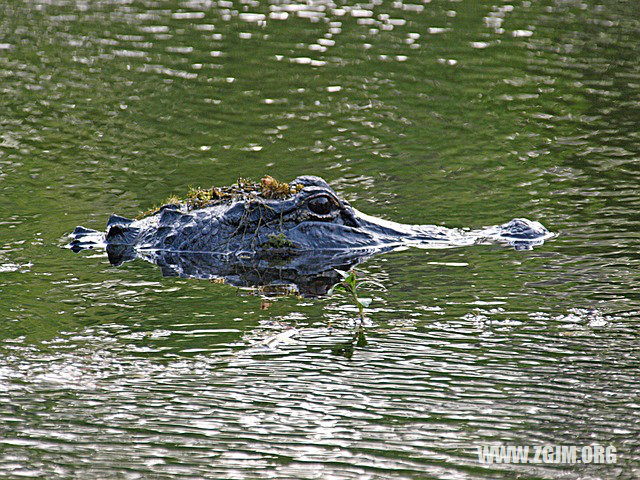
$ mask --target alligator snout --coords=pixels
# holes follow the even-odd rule
[[[523,218],[516,218],[500,226],[502,232],[502,236],[506,238],[511,238],[525,240],[534,240],[548,238],[551,234],[541,223]]]
[[[504,242],[518,250],[529,250],[536,246],[543,244],[545,240],[552,238],[554,234],[544,227],[541,223],[524,218],[515,218],[510,221],[496,227],[489,227],[479,232],[481,235],[485,235],[489,240],[493,239],[502,242]]]

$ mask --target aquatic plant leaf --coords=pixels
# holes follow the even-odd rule
[[[358,298],[357,300],[363,307],[368,308],[372,302],[372,298]]]
[[[342,278],[343,280],[347,278],[350,274],[351,273],[343,270],[338,269],[334,269]]]
[[[384,291],[388,290],[387,289],[384,285],[379,282],[378,282],[371,280],[363,280],[365,281],[360,281],[358,284],[359,287],[363,285],[372,285]]]

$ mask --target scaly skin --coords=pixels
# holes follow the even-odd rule
[[[78,226],[72,235],[71,249],[77,251],[98,246],[106,247],[111,262],[116,265],[135,258],[143,258],[161,265],[165,274],[211,278],[237,276],[239,285],[244,283],[241,272],[270,269],[276,263],[278,272],[291,270],[291,276],[311,276],[337,266],[347,266],[377,253],[407,246],[423,248],[443,248],[485,243],[503,243],[518,249],[530,249],[554,235],[539,223],[525,219],[515,219],[502,225],[467,231],[430,225],[408,225],[387,221],[363,214],[338,197],[322,178],[303,175],[294,180],[291,185],[302,184],[304,188],[284,199],[270,199],[259,196],[247,195],[190,211],[186,205],[175,204],[162,206],[158,212],[139,220],[131,220],[114,215],[110,218],[105,234]]]

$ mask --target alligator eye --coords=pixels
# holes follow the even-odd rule
[[[330,213],[334,204],[334,203],[329,197],[325,196],[319,196],[310,199],[308,203],[309,209],[314,213],[318,215],[326,215]]]

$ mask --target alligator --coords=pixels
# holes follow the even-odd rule
[[[528,250],[554,236],[541,223],[518,217],[504,224],[472,230],[428,225],[407,225],[370,216],[359,211],[338,196],[325,180],[315,176],[301,176],[288,183],[280,182],[267,175],[258,184],[242,179],[230,187],[191,190],[186,199],[172,198],[160,207],[149,211],[139,219],[130,219],[115,214],[110,217],[104,232],[78,226],[71,235],[72,241],[68,246],[74,251],[100,247],[105,247],[110,263],[117,266],[124,262],[140,258],[161,266],[163,275],[200,278],[223,279],[232,285],[255,286],[277,283],[296,285],[301,294],[318,295],[324,294],[334,281],[336,267],[345,270],[375,254],[408,247],[441,248],[490,243],[504,244],[519,250]]]

